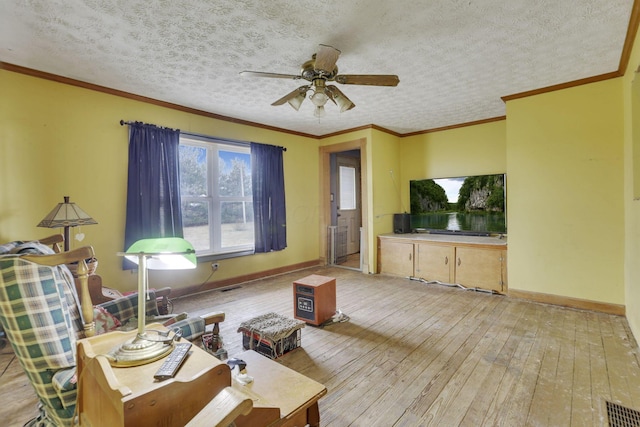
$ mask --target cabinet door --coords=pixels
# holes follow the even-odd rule
[[[506,272],[506,251],[499,249],[493,249],[462,247],[456,247],[455,282],[466,287],[475,287],[500,292],[504,291]]]
[[[453,279],[453,267],[455,263],[455,246],[436,245],[424,243],[417,243],[414,248],[415,254],[415,276],[424,279],[432,281],[438,281],[446,283],[452,283]]]
[[[385,274],[389,274],[408,277],[413,275],[413,243],[399,242],[385,240],[381,240],[380,251],[378,255],[380,258],[380,273]]]

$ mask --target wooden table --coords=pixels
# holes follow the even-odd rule
[[[246,373],[255,380],[251,383],[244,385],[233,379],[232,387],[249,395],[253,401],[253,410],[249,415],[237,417],[236,422],[237,427],[251,427],[263,424],[264,419],[270,421],[266,424],[270,426],[288,427],[309,425],[313,427],[319,426],[319,415],[318,400],[328,392],[325,386],[254,351],[246,351],[236,357],[247,362]]]

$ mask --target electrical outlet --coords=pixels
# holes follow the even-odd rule
[[[215,262],[211,264],[212,271],[217,271],[219,267],[219,264],[216,262]]]

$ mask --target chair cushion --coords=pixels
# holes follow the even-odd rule
[[[109,313],[119,320],[121,324],[125,324],[128,320],[137,316],[138,298],[138,294],[133,294],[99,304],[98,306],[104,308]],[[150,290],[149,295],[145,302],[145,311],[148,316],[156,316],[159,314],[157,308],[156,297],[154,292]]]
[[[23,243],[24,242],[18,241],[13,241],[15,242],[11,242],[5,243],[0,245],[0,255],[10,254],[15,248]]]
[[[115,330],[122,325],[117,317],[108,312],[106,308],[99,306],[94,306],[94,319],[95,323],[96,333],[98,335]]]
[[[16,242],[20,243],[14,247],[10,252],[12,254],[33,254],[44,255],[55,254],[55,252],[52,248],[37,241],[32,241],[28,242]]]

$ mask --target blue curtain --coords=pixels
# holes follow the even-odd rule
[[[157,237],[183,237],[183,231],[181,211],[179,177],[179,141],[180,131],[136,122],[129,124],[129,153],[125,240],[124,251],[139,239]],[[124,268],[133,268],[134,264],[125,260]]]
[[[255,253],[283,250],[286,246],[286,219],[283,158],[283,148],[265,144],[251,143],[251,156],[252,178],[253,201],[255,232]]]

